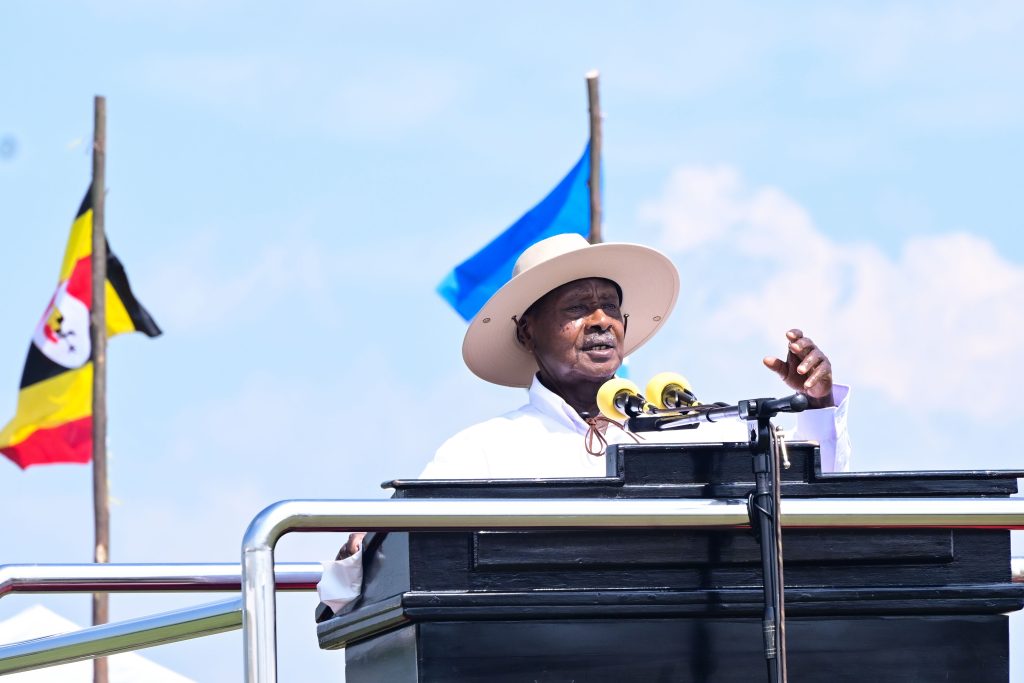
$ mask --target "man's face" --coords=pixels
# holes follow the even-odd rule
[[[560,387],[569,384],[600,382],[610,378],[622,364],[624,328],[618,289],[611,281],[599,278],[587,278],[568,283],[550,292],[532,306],[524,317],[520,327],[520,337],[527,349],[534,354],[543,378]]]

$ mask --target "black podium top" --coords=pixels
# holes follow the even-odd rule
[[[364,593],[352,610],[318,624],[320,647],[337,648],[413,622],[454,620],[658,617],[751,617],[760,613],[762,599],[759,545],[748,530],[640,530],[423,532],[368,535],[364,547]],[[999,614],[1024,607],[1024,586],[1010,584],[1009,531],[986,529],[793,529],[784,531],[786,609],[789,615]],[[469,480],[396,480],[388,483],[397,498],[743,498],[754,486],[747,444],[690,444],[682,446],[640,444],[613,446],[607,452],[609,476],[600,478]],[[816,443],[789,443],[790,468],[781,471],[782,497],[852,497],[875,498],[940,497],[1006,497],[1014,493],[1023,471],[889,472],[821,473]]]

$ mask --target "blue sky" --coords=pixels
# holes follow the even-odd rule
[[[799,325],[830,354],[839,379],[852,385],[851,425],[855,469],[1020,468],[1011,400],[1024,370],[1024,241],[1021,236],[1019,160],[1024,156],[1023,11],[1018,3],[877,2],[842,7],[796,3],[536,3],[287,3],[97,0],[45,3],[7,2],[0,28],[0,137],[15,149],[0,160],[0,230],[6,267],[0,270],[0,421],[13,414],[26,344],[53,289],[70,222],[89,181],[93,94],[109,98],[107,237],[127,267],[136,292],[166,332],[159,340],[121,336],[110,343],[110,392],[114,561],[235,561],[246,524],[265,505],[284,498],[379,497],[381,480],[416,475],[442,440],[462,427],[520,404],[519,392],[482,384],[460,362],[463,323],[433,291],[446,272],[544,196],[579,156],[587,137],[585,71],[600,69],[605,123],[605,238],[663,248],[680,267],[685,291],[663,333],[631,361],[635,378],[673,369],[689,376],[702,399],[727,401],[783,392],[759,358],[783,351],[783,330]],[[21,522],[0,531],[1,562],[85,562],[91,557],[90,472],[74,465],[19,470],[0,462],[0,501]],[[340,655],[317,652],[310,619],[315,600],[308,595],[282,599],[282,680],[304,680],[338,668]],[[241,640],[233,634],[152,650],[146,655],[199,680],[238,680]],[[118,619],[186,604],[182,596],[115,596],[111,608]],[[334,554],[335,537],[286,537],[280,558],[308,561]],[[88,620],[87,597],[56,597],[45,603],[81,624]],[[0,619],[39,599],[17,595],[0,602]]]

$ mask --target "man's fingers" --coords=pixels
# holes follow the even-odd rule
[[[785,379],[788,373],[788,366],[786,362],[778,358],[770,356],[763,357],[763,363],[768,369],[772,370]]]
[[[827,361],[819,364],[813,372],[804,383],[804,387],[808,393],[814,396],[822,396],[826,393],[831,391],[831,365]]]
[[[788,330],[786,334],[787,338],[791,343],[803,337],[803,334],[801,330],[796,328]]]
[[[814,348],[801,359],[796,369],[798,374],[804,375],[808,375],[826,359],[823,353],[819,349]]]
[[[789,351],[802,358],[808,354],[812,350],[817,348],[813,341],[809,338],[805,337],[801,337],[796,340],[791,342],[788,347]]]

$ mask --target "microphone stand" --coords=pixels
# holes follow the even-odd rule
[[[808,399],[799,393],[781,399],[764,398],[741,401],[735,405],[691,406],[670,412],[660,411],[633,414],[628,421],[629,430],[636,432],[698,427],[700,423],[736,418],[748,421],[748,442],[753,458],[753,470],[755,477],[755,490],[748,495],[748,513],[752,530],[760,545],[764,580],[764,608],[762,628],[769,683],[787,683],[786,660],[783,564],[781,528],[779,517],[780,499],[779,461],[782,444],[778,441],[770,419],[781,412],[801,412],[808,407]]]

